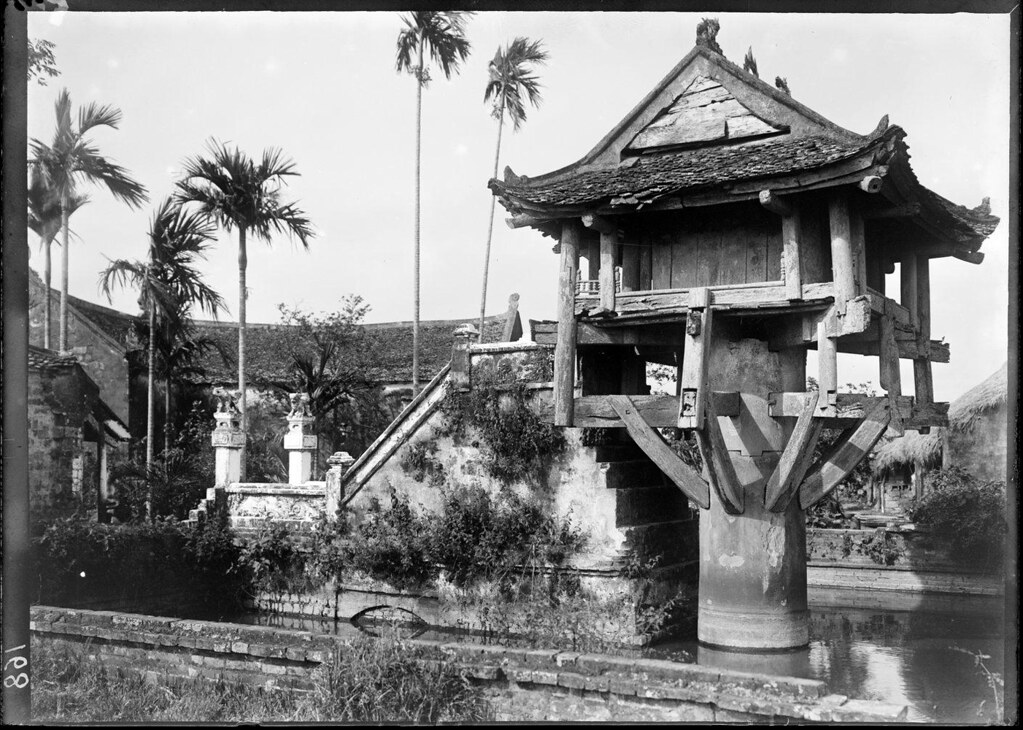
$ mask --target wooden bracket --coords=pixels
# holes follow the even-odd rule
[[[696,431],[696,438],[711,486],[717,494],[726,512],[730,514],[742,514],[744,510],[743,492],[727,449],[718,421],[718,416],[713,404],[713,399],[708,399],[706,407],[706,418],[702,429]]]
[[[824,420],[815,417],[819,393],[811,391],[805,394],[805,402],[792,434],[784,449],[777,466],[768,481],[765,492],[765,506],[770,510],[776,512],[784,512],[795,493],[812,461],[813,447],[817,442]]]
[[[709,290],[705,288],[690,291],[690,309],[686,323],[684,356],[683,356],[678,416],[678,427],[698,429],[703,428],[707,399],[707,367],[709,356],[712,318],[709,303]]]
[[[827,496],[868,454],[887,429],[891,417],[889,400],[885,399],[876,402],[872,409],[868,412],[855,428],[848,429],[828,457],[814,467],[799,486],[799,502],[802,509],[807,510]]]
[[[792,216],[794,210],[785,200],[775,193],[770,190],[763,190],[759,192],[759,202],[765,209],[773,213],[782,217]]]
[[[710,505],[709,485],[695,470],[684,463],[678,455],[668,446],[654,429],[645,420],[627,395],[612,395],[606,397],[613,410],[625,426],[627,431],[634,441],[644,452],[686,495],[691,500],[704,509],[708,509]]]

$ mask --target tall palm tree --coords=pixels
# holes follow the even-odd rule
[[[545,65],[548,58],[542,40],[533,42],[523,37],[516,37],[510,44],[498,49],[489,65],[489,80],[485,90],[484,101],[492,103],[492,114],[498,121],[498,132],[493,177],[497,178],[504,118],[506,111],[513,123],[513,128],[516,132],[527,118],[523,95],[527,98],[534,108],[538,108],[541,101],[539,78],[533,74],[533,65]],[[491,203],[484,264],[479,329],[481,343],[483,339],[489,265],[496,197],[491,195]]]
[[[28,227],[39,236],[40,247],[44,254],[44,279],[45,289],[44,296],[43,345],[47,350],[51,348],[50,290],[51,286],[51,245],[61,229],[61,209],[59,196],[47,185],[45,175],[38,169],[38,165],[33,165],[27,194],[28,210]],[[90,200],[87,196],[75,194],[69,200],[69,216]]]
[[[196,203],[201,214],[217,222],[230,232],[237,227],[239,237],[238,386],[240,393],[241,429],[246,432],[246,383],[245,366],[247,236],[250,232],[270,245],[273,233],[284,233],[297,240],[307,249],[309,240],[315,235],[307,215],[293,203],[281,203],[281,190],[288,176],[297,176],[293,162],[285,159],[279,149],[266,149],[258,163],[239,150],[211,139],[208,144],[209,158],[198,156],[185,161],[183,177],[176,183],[178,190],[175,197],[181,204]],[[243,445],[241,463],[243,479],[245,474],[245,449]]]
[[[59,350],[67,350],[68,310],[69,218],[79,184],[85,181],[105,185],[114,197],[137,209],[148,197],[146,188],[131,177],[126,169],[105,158],[87,138],[88,133],[98,127],[105,126],[116,129],[121,119],[121,111],[112,106],[93,103],[79,109],[77,125],[73,124],[71,111],[72,103],[67,89],[62,89],[55,104],[56,127],[52,143],[47,145],[34,138],[29,142],[33,152],[33,162],[41,173],[48,187],[57,194],[60,203],[62,239],[61,299],[59,321]]]
[[[186,309],[181,303],[190,301],[214,316],[223,305],[222,297],[203,281],[195,266],[196,260],[203,257],[215,233],[215,227],[201,214],[188,212],[167,198],[154,214],[148,235],[149,241],[146,261],[113,260],[101,274],[101,287],[109,300],[113,285],[132,285],[140,289],[140,303],[147,314],[149,336],[148,351],[147,417],[146,470],[152,470],[155,438],[155,412],[156,346],[154,334],[158,327],[168,323],[171,327],[180,326],[182,314]],[[151,489],[146,508],[148,517],[152,517]]]
[[[416,77],[417,85],[414,238],[414,280],[413,361],[412,367],[413,383],[413,396],[418,392],[419,378],[420,258],[420,195],[422,91],[430,81],[429,69],[425,66],[425,56],[429,53],[430,60],[437,63],[447,79],[458,69],[459,63],[467,59],[472,45],[465,37],[465,25],[473,13],[461,11],[414,11],[401,16],[404,26],[397,38],[396,70],[406,72]]]

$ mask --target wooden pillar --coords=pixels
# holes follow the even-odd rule
[[[707,368],[712,327],[709,289],[705,287],[689,290],[689,312],[687,318],[685,333],[685,346],[681,378],[681,392],[679,403],[678,427],[699,429],[703,427],[708,390]]]
[[[615,307],[615,266],[617,243],[617,235],[615,231],[607,232],[601,231],[600,236],[599,286],[600,294],[600,308],[613,313]]]
[[[856,277],[856,260],[853,248],[853,235],[848,196],[844,190],[834,192],[829,201],[829,218],[835,303],[840,311],[844,311],[844,303],[857,296]]]
[[[833,307],[828,313],[817,325],[818,381],[820,395],[817,406],[820,415],[836,415],[838,381],[837,372],[837,345],[832,336],[837,325],[835,310]]]
[[[891,403],[891,425],[895,433],[900,436],[904,434],[900,413],[896,401],[902,395],[899,353],[895,335],[895,322],[886,305],[886,311],[879,321],[879,381],[881,388],[885,390]]]
[[[916,261],[917,341],[918,351],[921,356],[914,360],[914,391],[917,403],[934,403],[932,370],[929,352],[931,334],[929,260],[926,256],[917,256]]]
[[[849,216],[850,228],[850,242],[854,264],[854,285],[855,297],[867,293],[867,270],[866,247],[864,221],[858,209],[850,206]]]
[[[652,245],[645,245],[640,250],[640,267],[639,290],[648,290],[652,289]]]
[[[759,193],[760,204],[766,209],[782,217],[782,239],[783,243],[782,262],[782,276],[785,284],[786,298],[790,300],[802,300],[802,277],[801,270],[802,264],[800,218],[798,207],[790,200],[784,200],[767,189]]]
[[[918,310],[917,271],[917,256],[912,252],[903,257],[900,263],[900,304],[909,311],[911,323],[915,328],[919,326]]]
[[[587,252],[587,280],[599,280],[600,254],[600,242],[587,235],[588,240],[585,247]]]
[[[554,374],[554,426],[573,426],[574,394],[576,359],[576,323],[574,310],[576,273],[578,268],[578,262],[581,228],[578,220],[568,219],[562,225],[558,305],[558,336],[555,351]]]
[[[634,244],[626,243],[622,248],[622,291],[635,291],[641,288],[640,283],[640,247]]]

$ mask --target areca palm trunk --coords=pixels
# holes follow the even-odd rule
[[[491,250],[492,235],[495,212],[496,196],[491,195],[491,201],[487,239],[486,243],[483,274],[479,328],[479,342],[484,343],[484,326],[490,254]],[[493,178],[498,176],[499,159],[503,128],[503,116],[505,105],[505,99],[502,94],[495,159]]]
[[[150,302],[149,307],[149,342],[148,365],[147,400],[147,427],[146,450],[147,496],[145,506],[147,520],[153,520],[152,468],[154,455],[155,421],[155,324],[156,320],[154,303]]]
[[[170,450],[171,438],[171,393],[172,383],[169,371],[165,379],[165,400],[164,404],[165,408],[164,439],[164,445],[163,452],[165,463]]]
[[[240,477],[243,482],[246,477],[247,427],[246,404],[245,347],[246,321],[246,274],[247,262],[246,239],[246,228],[239,226],[239,254],[238,258],[239,272],[239,312],[238,335],[238,379],[240,392],[238,405],[240,412],[240,423],[241,431],[245,436],[241,450]]]
[[[68,347],[68,287],[69,253],[69,199],[66,193],[62,196],[61,203],[62,251],[61,291],[59,320],[59,351],[65,351]]]
[[[45,311],[43,325],[43,345],[45,349],[51,349],[51,298],[50,294],[51,280],[51,255],[52,235],[51,238],[43,242],[44,254],[44,307]]]
[[[414,309],[413,334],[412,395],[417,396],[419,389],[419,336],[420,304],[420,185],[421,163],[421,118],[423,74],[423,42],[420,36],[418,46],[417,103],[416,126],[416,140],[414,230]]]

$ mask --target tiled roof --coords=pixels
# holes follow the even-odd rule
[[[253,385],[286,383],[293,379],[292,353],[303,345],[287,325],[249,324],[246,333],[246,360],[247,382]],[[412,322],[365,324],[362,329],[366,338],[362,349],[371,355],[364,374],[369,380],[381,383],[407,383],[412,381]],[[420,321],[420,381],[426,383],[450,360],[454,331],[459,325],[478,322],[469,319]],[[205,382],[220,384],[235,383],[237,378],[237,329],[234,323],[198,322],[199,333],[216,342],[227,356],[227,362],[218,352],[211,352],[204,359],[203,366],[206,372]],[[506,320],[504,314],[486,317],[484,340],[490,342],[501,341]],[[311,350],[315,345],[310,341],[308,345]]]
[[[73,355],[62,355],[55,351],[49,350],[31,345],[29,345],[28,354],[28,366],[30,370],[39,371],[43,371],[72,368],[79,364],[77,358]]]
[[[971,209],[955,204],[934,192],[924,188],[928,194],[934,200],[959,223],[966,228],[956,233],[962,242],[969,242],[975,238],[970,232],[985,238],[992,234],[1000,221],[998,217],[990,215],[990,208],[986,201],[976,208]]]
[[[633,165],[587,171],[550,183],[524,181],[507,183],[492,179],[489,186],[496,194],[536,205],[563,206],[636,205],[694,188],[807,170],[824,166],[858,154],[879,140],[868,140],[861,143],[844,142],[822,136],[789,137],[756,143],[707,147],[638,158]]]

